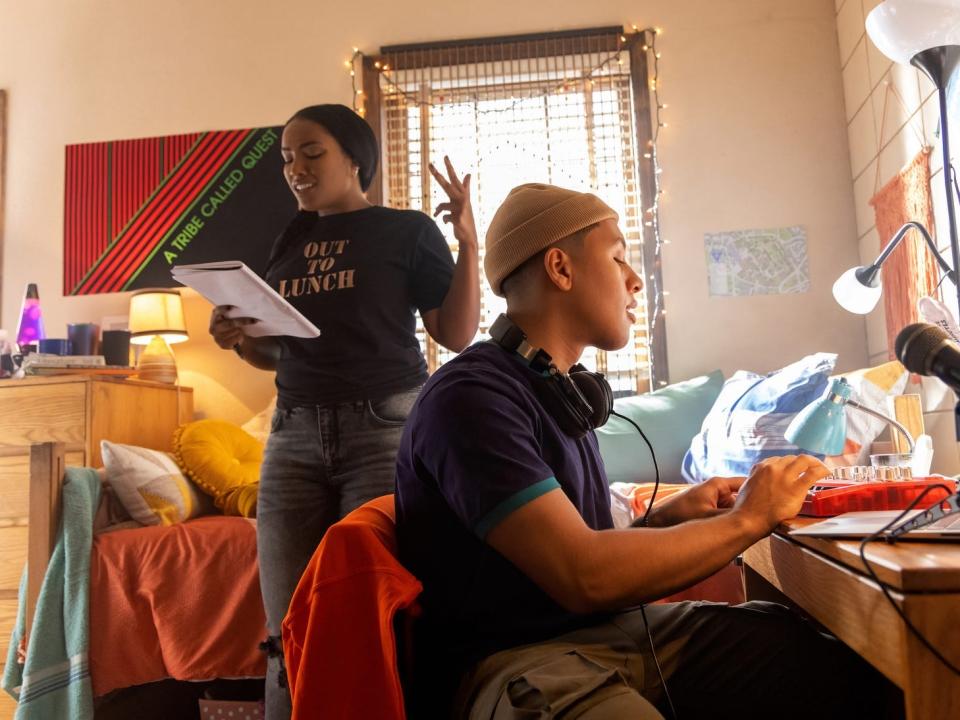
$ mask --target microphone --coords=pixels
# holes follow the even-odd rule
[[[936,376],[956,392],[960,393],[960,348],[942,328],[928,323],[913,323],[900,330],[895,342],[895,353],[900,362],[911,372],[927,376]]]

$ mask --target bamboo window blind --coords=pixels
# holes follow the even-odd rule
[[[429,214],[446,198],[426,167],[431,160],[441,169],[447,154],[460,174],[472,173],[473,203],[480,243],[481,273],[483,264],[483,239],[494,212],[512,187],[526,182],[543,182],[597,194],[618,212],[631,263],[644,278],[646,294],[651,272],[659,273],[659,257],[654,264],[644,249],[643,195],[644,177],[643,149],[650,133],[646,69],[637,34],[628,38],[617,28],[382,48],[380,57],[365,59],[364,81],[368,118],[380,137],[384,156],[383,203],[392,207],[417,209]],[[651,346],[663,341],[662,321],[655,336],[649,332],[652,298],[639,298],[638,320],[624,349],[607,353],[590,348],[580,362],[606,375],[617,396],[641,392],[666,379],[665,348],[658,349],[663,362],[651,362]],[[505,305],[482,279],[480,339]],[[454,356],[428,337],[420,324],[417,329],[431,371]],[[441,225],[455,254],[456,242],[449,228]],[[648,104],[638,109],[638,89]]]

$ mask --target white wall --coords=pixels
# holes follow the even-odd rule
[[[876,48],[865,31],[865,18],[882,0],[836,0],[837,27],[855,203],[859,264],[871,264],[889,238],[880,238],[875,227],[874,212],[868,200],[926,145],[931,146],[931,190],[935,219],[934,234],[945,258],[950,262],[949,238],[943,170],[943,161],[938,132],[939,108],[935,87],[923,73],[909,66],[894,64]],[[922,383],[908,387],[907,392],[919,392],[924,410],[924,428],[935,440],[934,470],[951,474],[960,472],[960,462],[954,424],[955,395],[938,379],[924,378]],[[866,318],[869,364],[883,363],[888,357],[888,342],[882,301]],[[955,287],[946,281],[943,285],[943,301],[952,308],[956,303]],[[952,137],[960,136],[959,118],[951,118]]]
[[[523,3],[507,0],[454,4],[425,0],[372,3],[322,3],[294,0],[270,5],[244,0],[142,2],[138,0],[50,0],[40,3],[0,0],[0,86],[9,90],[7,206],[2,287],[2,326],[14,328],[24,282],[38,282],[49,331],[67,323],[126,313],[126,295],[61,298],[63,162],[65,144],[279,123],[301,105],[324,101],[350,102],[351,88],[342,64],[355,44],[370,54],[386,44],[636,23],[662,26],[662,97],[669,105],[659,154],[664,168],[663,233],[671,242],[663,255],[671,378],[680,379],[719,367],[728,374],[741,367],[766,372],[819,349],[839,352],[842,370],[863,366],[868,361],[864,320],[841,311],[828,291],[836,274],[857,261],[857,227],[853,204],[834,0],[611,0]],[[708,296],[703,243],[704,232],[798,224],[807,227],[812,287],[808,294],[746,298],[716,298]],[[232,354],[216,351],[206,334],[207,304],[195,296],[186,303],[192,340],[175,348],[184,382],[195,387],[199,411],[240,421],[266,403],[271,391],[271,376],[246,368]]]

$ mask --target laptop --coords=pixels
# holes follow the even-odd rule
[[[875,533],[901,514],[899,510],[890,511],[869,511],[849,512],[791,531],[789,535],[840,538],[863,538]],[[939,519],[933,523],[899,536],[898,540],[915,540],[960,541],[960,514],[953,514]],[[923,511],[918,509],[908,512],[898,525]]]

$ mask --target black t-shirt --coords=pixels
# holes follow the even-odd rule
[[[531,379],[536,373],[501,347],[488,342],[475,344],[438,370],[425,385],[407,420],[398,455],[396,498],[398,543],[401,562],[423,583],[422,614],[414,647],[420,677],[431,677],[436,691],[452,693],[458,675],[476,661],[499,650],[546,639],[598,621],[600,616],[578,615],[565,610],[514,565],[485,542],[488,532],[518,507],[559,487],[591,528],[598,530],[613,528],[606,475],[594,432],[578,440],[566,435],[538,400]]]
[[[280,336],[281,354],[276,373],[279,407],[292,407],[381,397],[419,385],[427,379],[426,365],[415,334],[415,311],[425,312],[441,306],[450,285],[454,264],[447,242],[433,220],[421,212],[376,206],[318,218],[313,228],[292,242],[267,272],[267,282],[322,331],[314,340]]]

